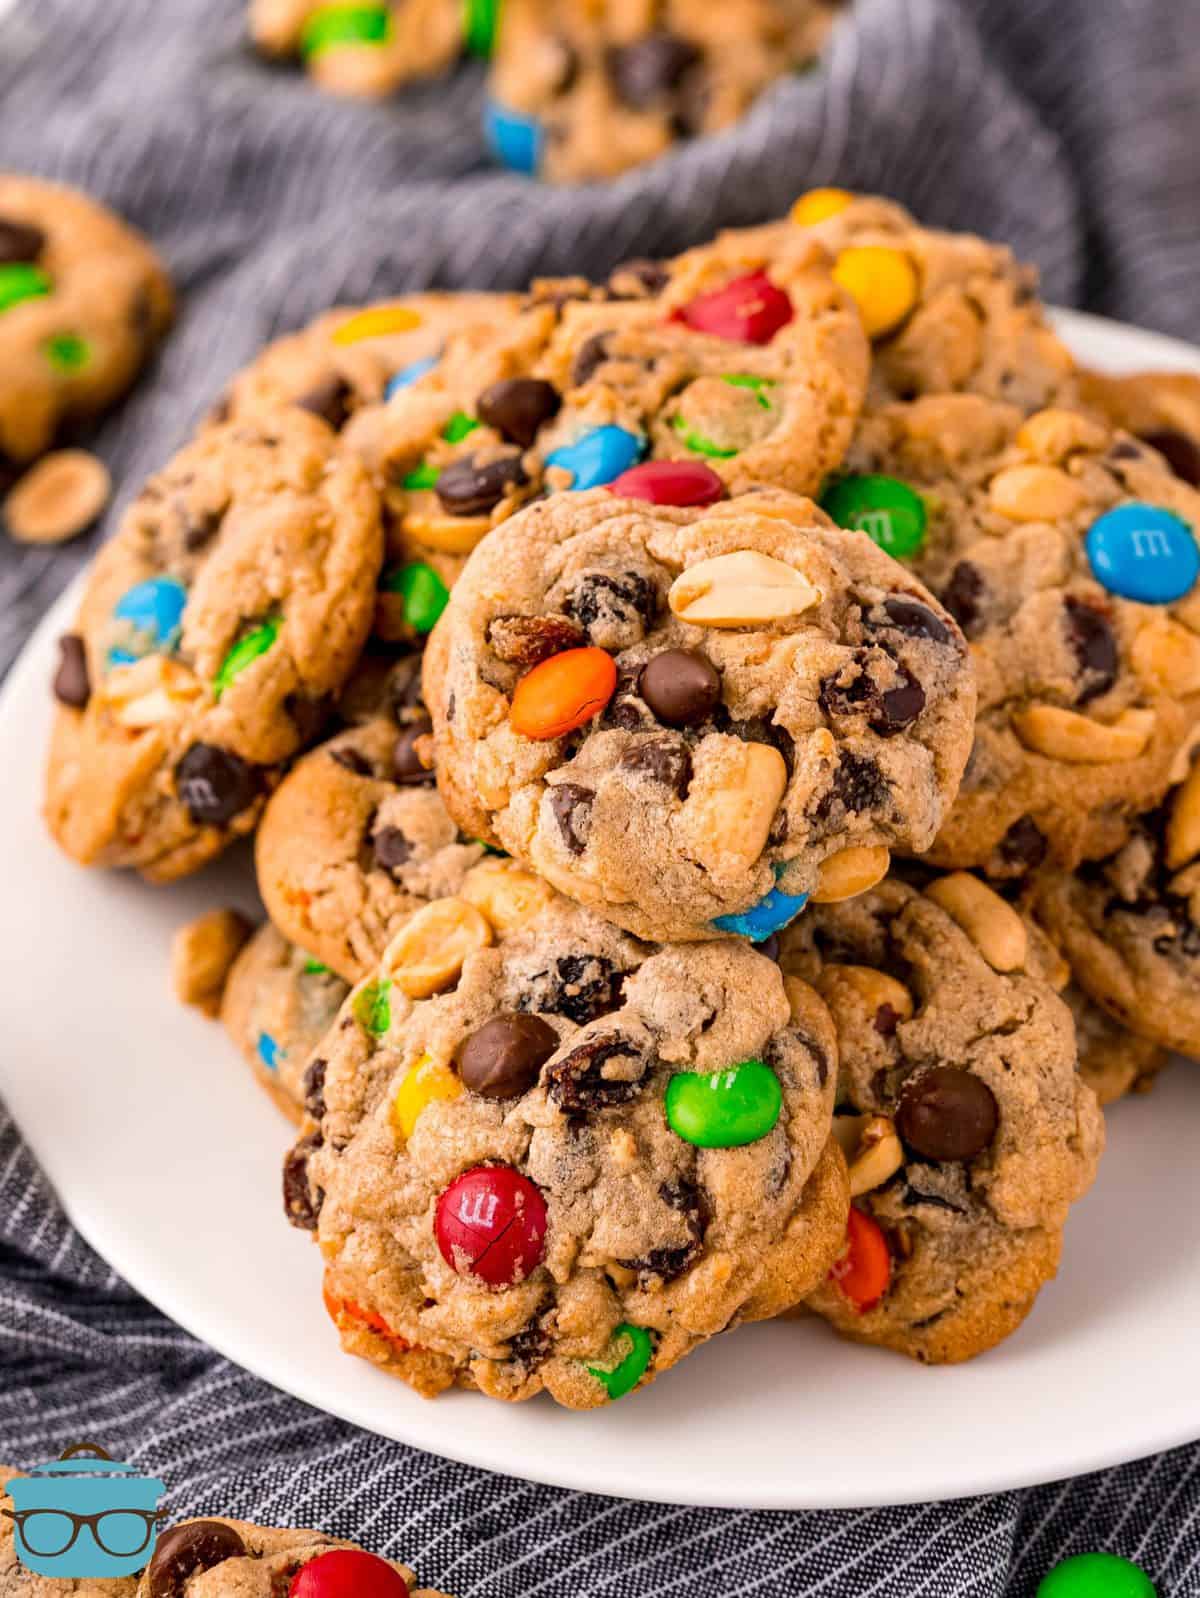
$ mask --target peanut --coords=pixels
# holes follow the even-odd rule
[[[814,903],[835,903],[861,894],[877,884],[887,873],[891,861],[887,847],[850,847],[827,858],[820,865],[817,887],[811,896]]]
[[[1016,444],[1037,460],[1049,464],[1058,464],[1078,450],[1098,450],[1104,446],[1107,436],[1105,429],[1080,413],[1052,408],[1033,415],[1025,422],[1016,435]]]
[[[236,956],[250,935],[251,923],[234,909],[217,909],[203,914],[177,930],[171,942],[171,973],[173,990],[181,1003],[198,1007],[211,1017],[217,1013],[223,988]]]
[[[454,516],[431,513],[411,512],[405,517],[404,531],[412,540],[425,546],[449,554],[469,554],[491,528],[490,516]]]
[[[103,702],[110,707],[116,720],[122,725],[134,730],[144,730],[162,723],[187,704],[198,699],[203,692],[202,684],[188,668],[161,655],[151,655],[132,664],[114,669],[106,680],[101,691]]]
[[[1017,736],[1026,747],[1049,758],[1076,764],[1097,764],[1134,760],[1143,753],[1153,734],[1155,721],[1154,713],[1147,709],[1126,709],[1114,723],[1106,724],[1069,710],[1044,704],[1038,704],[1013,714],[1012,723]]]
[[[766,624],[800,614],[822,601],[822,593],[803,573],[779,559],[747,549],[702,561],[681,573],[670,589],[668,600],[672,612],[684,622],[717,628],[734,628]]]
[[[1171,807],[1166,829],[1165,843],[1166,847],[1165,855],[1167,867],[1174,872],[1200,853],[1200,762],[1196,762],[1179,788]]]
[[[497,933],[506,934],[525,924],[553,901],[555,891],[544,880],[503,860],[485,859],[467,873],[460,889],[460,896],[481,912]]]
[[[1134,638],[1131,649],[1131,660],[1138,677],[1151,686],[1179,696],[1189,695],[1200,690],[1200,638],[1188,628],[1165,615],[1154,615]]]
[[[105,463],[82,449],[56,450],[29,469],[11,490],[3,505],[3,521],[10,535],[21,543],[56,544],[76,537],[95,521],[108,503],[113,488]]]
[[[873,967],[848,964],[831,963],[823,967],[816,980],[816,986],[835,1018],[845,1026],[852,1020],[866,1020],[873,1025],[881,1012],[890,1011],[897,1023],[911,1019],[914,1012],[913,998],[907,988],[892,976]]]
[[[1015,910],[980,879],[965,872],[954,872],[931,883],[925,890],[926,896],[951,916],[975,945],[985,960],[997,971],[1007,972],[1019,969],[1025,964],[1028,952],[1028,935],[1025,925]]]
[[[989,496],[992,510],[1012,521],[1055,521],[1070,516],[1080,508],[1085,497],[1080,485],[1058,468],[1034,464],[1009,467],[997,474],[990,485]]]
[[[764,849],[776,811],[787,787],[787,767],[780,752],[772,746],[723,736],[715,750],[716,738],[705,739],[688,796],[680,812],[679,825],[689,849],[718,876],[728,869],[737,874],[755,864]]]
[[[882,1115],[836,1116],[833,1122],[833,1133],[848,1161],[851,1197],[858,1197],[883,1185],[904,1163],[903,1149],[892,1122]]]
[[[451,987],[458,979],[469,955],[491,944],[493,940],[492,928],[477,908],[462,898],[450,897],[433,901],[414,914],[388,944],[381,965],[381,976],[391,980],[409,999],[425,998]]]

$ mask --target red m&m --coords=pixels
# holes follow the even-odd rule
[[[436,1240],[443,1258],[455,1272],[493,1288],[511,1287],[526,1279],[543,1259],[548,1208],[537,1186],[510,1166],[499,1164],[474,1167],[460,1175],[444,1190],[437,1203],[434,1226]]]
[[[784,326],[792,320],[793,309],[788,295],[773,283],[764,271],[758,271],[732,280],[721,289],[705,294],[675,310],[672,317],[697,331],[744,343],[765,344]]]
[[[288,1598],[410,1598],[410,1589],[401,1575],[385,1560],[361,1550],[334,1549],[306,1563],[293,1577],[288,1590]]]
[[[848,1214],[847,1237],[843,1252],[830,1270],[830,1278],[858,1313],[866,1313],[882,1299],[890,1284],[891,1262],[887,1241],[882,1229],[871,1215],[856,1207],[851,1207]]]
[[[654,460],[632,467],[606,486],[616,496],[642,500],[652,504],[686,507],[710,505],[724,498],[726,491],[723,481],[713,469],[701,462]]]

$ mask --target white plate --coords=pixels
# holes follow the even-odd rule
[[[342,1356],[321,1303],[317,1250],[281,1219],[278,1169],[289,1131],[218,1028],[176,1006],[167,989],[167,945],[171,930],[213,903],[254,899],[245,856],[167,891],[122,876],[82,872],[58,856],[37,815],[55,639],[69,618],[69,596],[40,627],[0,698],[0,859],[3,887],[0,1089],[80,1231],[135,1287],[193,1333],[281,1389],[370,1430],[474,1465],[577,1489],[671,1502],[768,1508],[850,1507],[927,1500],[1012,1488],[1110,1465],[1199,1437],[1200,1214],[1194,1172],[1200,1113],[1200,1070],[1178,1065],[1151,1098],[1122,1104],[1110,1119],[1111,1146],[1095,1190],[1071,1217],[1063,1270],[1023,1329],[998,1350],[966,1367],[936,1370],[839,1342],[819,1324],[767,1324],[718,1339],[634,1400],[577,1416],[544,1399],[510,1408],[457,1392],[430,1404],[364,1362]],[[1083,357],[1111,367],[1200,366],[1200,355],[1185,346],[1094,319],[1068,316],[1062,326]]]

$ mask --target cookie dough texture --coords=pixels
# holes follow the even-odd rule
[[[145,240],[101,206],[76,191],[35,178],[0,172],[0,277],[8,280],[0,301],[0,466],[24,464],[49,448],[63,423],[89,419],[106,409],[126,391],[167,330],[174,312],[171,286],[161,262]]]
[[[814,907],[785,934],[781,964],[815,984],[834,1016],[841,1062],[835,1130],[849,1117],[882,1118],[891,1134],[895,1159],[884,1164],[860,1161],[848,1136],[853,1202],[883,1228],[891,1257],[891,1283],[879,1303],[861,1313],[834,1283],[825,1283],[808,1302],[843,1335],[933,1363],[962,1361],[992,1347],[1018,1327],[1057,1268],[1067,1210],[1091,1185],[1103,1147],[1105,1126],[1094,1096],[1077,1073],[1075,1035],[1070,1011],[1045,980],[1025,965],[1038,962],[1015,911],[979,880],[960,874],[935,880],[923,894],[894,878],[846,904]],[[901,1144],[903,1098],[930,1070],[947,1069],[973,1077],[989,1091],[996,1110],[995,1135],[969,1159],[932,1159]]]
[[[1193,373],[1151,372],[1117,375],[1083,370],[1080,374],[1082,402],[1097,410],[1110,424],[1138,436],[1161,453],[1176,474],[1193,487],[1200,488],[1200,377]]]
[[[742,0],[722,7],[705,0],[634,0],[600,7],[582,0],[505,0],[489,91],[506,112],[534,119],[540,128],[538,176],[557,183],[605,179],[668,152],[678,141],[716,132],[735,122],[771,83],[814,62],[840,7],[831,0]]]
[[[1078,399],[1078,375],[1073,357],[1051,327],[1037,292],[1037,270],[1019,261],[1008,247],[964,232],[949,232],[921,226],[901,207],[881,198],[843,194],[831,214],[802,230],[829,250],[839,281],[854,282],[872,331],[871,405],[928,394],[963,392],[1010,404],[1027,413],[1053,405],[1070,406]],[[804,217],[803,197],[793,214]]]
[[[436,997],[406,999],[411,970],[402,940],[386,955],[374,982],[358,990],[323,1044],[325,1115],[289,1159],[284,1189],[293,1222],[315,1229],[326,1264],[326,1301],[348,1350],[373,1360],[430,1396],[456,1383],[503,1399],[524,1399],[543,1389],[569,1408],[595,1407],[607,1396],[589,1365],[610,1366],[619,1327],[639,1327],[651,1340],[650,1380],[721,1329],[783,1311],[822,1278],[842,1241],[847,1201],[843,1162],[828,1135],[836,1062],[827,1014],[808,987],[784,980],[775,964],[734,940],[660,949],[636,942],[611,924],[555,896],[507,933],[469,953]],[[499,1163],[535,1184],[548,1209],[542,1258],[526,1276],[493,1288],[451,1268],[434,1239],[438,1197],[464,1171]],[[719,1072],[749,1059],[766,1063],[782,1090],[778,1119],[768,1131],[740,1147],[698,1148],[670,1130],[663,1101],[674,1074]],[[551,1030],[551,1055],[507,1097],[485,1097],[456,1078],[464,1046],[486,1023],[515,1011]],[[416,1068],[440,1072],[441,1089],[415,1113],[407,1077]],[[391,1010],[379,1025],[381,983]]]
[[[290,943],[268,922],[254,933],[233,964],[221,998],[220,1019],[241,1053],[275,1103],[293,1121],[299,1123],[306,1112],[319,1117],[322,1110],[320,1062],[311,1070],[314,1052],[334,1021],[349,991],[346,983],[304,950]]]
[[[712,936],[714,918],[748,910],[774,889],[797,896],[819,887],[823,862],[849,848],[924,850],[930,843],[955,792],[971,739],[974,687],[959,629],[926,591],[861,534],[839,532],[807,499],[765,492],[695,510],[649,506],[598,490],[537,503],[492,535],[471,560],[426,660],[426,696],[435,716],[438,780],[448,809],[465,832],[498,845],[545,876],[555,887],[644,936],[687,939]],[[513,697],[527,667],[512,663],[514,616],[521,632],[549,639],[548,653],[572,643],[607,652],[616,666],[616,689],[594,717],[564,737],[527,737],[512,724]],[[719,698],[686,725],[667,725],[646,695],[645,666],[668,651],[686,651],[719,681]],[[709,584],[720,624],[689,620],[684,596]],[[766,598],[752,590],[760,580],[781,584]]]
[[[1111,591],[1096,578],[1087,554],[1086,536],[1100,515],[1136,501],[1171,510],[1191,529],[1200,528],[1200,493],[1171,472],[1156,450],[1079,412],[1052,408],[1025,418],[1018,409],[964,393],[888,404],[865,413],[845,463],[847,473],[884,473],[920,495],[928,518],[924,544],[906,563],[940,597],[970,641],[980,690],[975,743],[959,794],[930,854],[941,865],[982,867],[995,876],[1021,876],[1047,857],[1068,868],[1119,847],[1134,817],[1159,802],[1173,775],[1200,706],[1200,601],[1195,588],[1171,604],[1141,604]]]
[[[296,410],[213,429],[185,448],[144,489],[95,563],[72,637],[77,672],[55,722],[47,775],[45,812],[51,831],[64,850],[82,864],[136,867],[153,880],[167,880],[191,872],[253,826],[284,762],[308,739],[357,659],[370,625],[381,546],[378,499],[360,464],[336,451],[334,437],[323,422]]]
[[[1104,1108],[1131,1094],[1138,1095],[1151,1091],[1159,1073],[1167,1063],[1167,1052],[1155,1043],[1125,1028],[1089,998],[1079,986],[1073,983],[1063,993],[1075,1020],[1080,1076],[1096,1095],[1099,1104]]]
[[[368,99],[385,97],[407,81],[443,72],[457,58],[463,45],[462,0],[398,0],[357,8],[377,13],[377,22],[369,38],[322,37],[322,20],[350,8],[317,0],[250,0],[249,29],[254,44],[264,55],[281,58],[302,58],[313,81],[324,90],[338,95]]]

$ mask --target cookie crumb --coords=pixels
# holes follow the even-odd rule
[[[3,521],[10,536],[18,542],[32,544],[55,544],[69,541],[86,531],[104,511],[112,495],[111,477],[105,464],[85,450],[69,449],[48,454],[20,478],[3,501]]]
[[[178,929],[171,941],[171,976],[174,993],[181,1003],[198,1008],[211,1018],[217,1015],[224,985],[235,958],[252,931],[252,924],[239,911],[225,908],[207,912]]]

